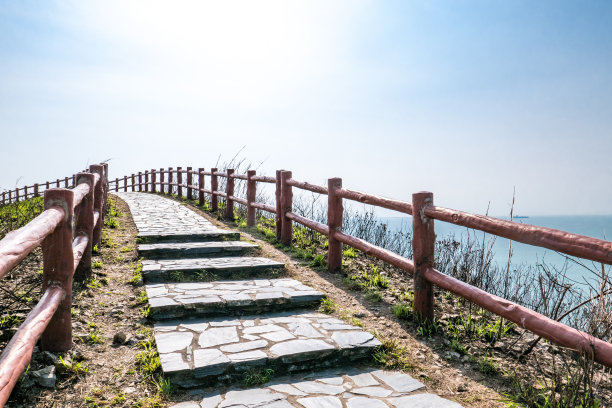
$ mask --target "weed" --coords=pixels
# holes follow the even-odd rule
[[[138,344],[144,350],[136,354],[136,364],[139,371],[144,374],[152,374],[156,372],[160,369],[161,365],[160,359],[158,354],[152,345],[151,340]]]
[[[397,304],[393,307],[393,312],[394,314],[397,318],[407,320],[412,318],[413,314],[413,308],[411,304],[407,304],[407,303],[402,302]]]
[[[78,376],[87,374],[89,368],[82,362],[75,362],[71,356],[69,360],[59,356],[59,362],[56,368],[59,372],[71,374]]]
[[[368,300],[372,302],[380,302],[382,299],[382,294],[377,290],[370,290],[366,293],[365,298]]]
[[[325,260],[324,255],[320,254],[319,254],[315,256],[314,257],[312,261],[311,261],[309,265],[312,267],[321,267],[325,266]]]
[[[497,372],[497,367],[493,359],[485,356],[481,358],[478,362],[478,369],[481,373],[486,374],[493,374]]]
[[[100,253],[98,244],[94,244],[96,245],[93,245],[92,250],[92,254],[95,255],[96,255]]]
[[[430,337],[434,334],[438,332],[439,328],[439,327],[438,323],[434,320],[435,321],[424,320],[426,321],[419,321],[418,324],[417,329],[416,331],[418,336],[423,337]]]
[[[145,304],[149,301],[148,300],[147,294],[145,290],[141,290],[143,291],[140,291],[138,296],[137,299],[137,304],[140,305]]]
[[[387,369],[395,369],[408,370],[412,368],[412,365],[408,363],[406,358],[407,352],[399,343],[394,340],[383,339],[380,346],[374,351],[373,356],[374,360],[380,365]]]
[[[152,381],[155,386],[160,394],[166,397],[168,397],[172,395],[173,391],[173,387],[170,381],[160,376],[156,379],[152,377]]]
[[[338,306],[337,304],[330,299],[326,297],[321,300],[321,305],[319,309],[322,313],[329,314],[333,314],[336,310]]]
[[[122,247],[120,250],[121,253],[125,253],[130,252],[134,250],[134,248],[130,246],[125,246],[127,247]]]
[[[343,256],[349,258],[354,258],[358,255],[357,254],[355,249],[351,247],[347,247],[344,251],[343,249]]]
[[[101,269],[105,266],[104,265],[102,261],[95,261],[93,262],[92,263],[92,269]]]
[[[270,368],[263,369],[261,368],[251,368],[244,374],[243,383],[246,386],[262,385],[268,382],[274,374],[274,370]]]
[[[19,326],[23,321],[24,319],[17,316],[16,315],[8,314],[9,315],[4,315],[0,320],[0,330],[6,329]]]
[[[452,339],[450,343],[450,345],[451,349],[462,355],[468,354],[467,353],[467,351],[465,347],[456,339]]]

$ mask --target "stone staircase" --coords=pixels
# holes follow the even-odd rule
[[[149,301],[150,316],[158,322],[154,326],[155,339],[164,374],[176,385],[186,388],[211,386],[224,387],[242,383],[245,377],[255,370],[273,370],[275,382],[255,390],[242,390],[231,388],[226,392],[206,396],[202,401],[182,403],[174,407],[372,407],[459,407],[459,405],[430,394],[412,394],[425,387],[406,374],[386,372],[369,368],[356,369],[358,362],[366,360],[380,343],[371,333],[316,311],[324,294],[293,279],[276,277],[285,265],[266,258],[252,256],[258,246],[241,240],[239,233],[219,229],[207,220],[176,201],[145,193],[117,193],[129,206],[138,229],[139,253],[143,259],[143,277]]]

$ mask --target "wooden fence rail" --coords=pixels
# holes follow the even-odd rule
[[[47,190],[53,187],[53,183],[58,189],[63,181],[65,188],[74,188],[76,185],[76,173],[74,175],[53,181],[48,181],[39,183],[35,183],[31,185],[15,188],[16,189],[2,191],[0,198],[0,205],[9,204],[40,196]]]
[[[88,278],[91,274],[91,257],[92,245],[99,243],[106,200],[108,167],[102,164],[90,166],[89,172],[77,173],[73,178],[73,189],[59,188],[46,188],[44,192],[44,211],[23,227],[7,234],[0,242],[0,279],[37,247],[42,245],[43,259],[42,297],[13,336],[0,357],[0,407],[4,406],[20,376],[30,362],[35,344],[40,339],[41,349],[51,351],[66,351],[72,347],[72,321],[71,317],[72,285],[73,278],[81,280]],[[68,177],[63,184],[68,187]]]
[[[190,170],[188,174],[197,175],[198,185],[188,183],[187,187],[198,192],[200,205],[204,204],[204,194],[210,195],[211,210],[218,211],[218,197],[225,198],[225,217],[233,218],[233,204],[237,203],[247,207],[247,223],[250,227],[255,223],[254,210],[258,209],[275,214],[277,239],[285,245],[290,245],[293,238],[292,222],[295,222],[327,236],[329,244],[327,260],[327,266],[330,271],[340,270],[342,262],[342,244],[347,245],[413,274],[414,288],[414,312],[418,319],[433,320],[434,310],[433,284],[447,290],[515,323],[519,326],[562,346],[592,355],[597,362],[612,368],[612,344],[608,343],[549,318],[534,311],[494,295],[444,274],[434,269],[434,252],[435,244],[434,219],[478,230],[527,244],[546,248],[612,266],[612,242],[548,228],[525,224],[440,207],[433,205],[433,194],[429,192],[413,193],[411,202],[391,199],[344,188],[340,178],[329,179],[327,187],[293,179],[290,171],[278,170],[275,177],[256,175],[253,170],[245,174],[235,174],[233,168],[222,172],[213,167],[210,171]],[[342,232],[343,199],[350,200],[389,209],[413,216],[413,259],[408,259],[388,250]],[[293,187],[328,196],[328,225],[301,216],[293,212]],[[182,196],[181,167],[176,168],[160,169],[160,175],[168,174],[168,182],[164,183],[162,178],[161,186],[168,186],[166,194],[177,192],[178,196]],[[275,184],[275,206],[256,202],[256,191],[258,182]],[[234,196],[235,179],[247,181],[245,199]],[[226,179],[225,191],[219,191],[219,177]],[[205,188],[205,176],[210,176],[210,189]],[[138,187],[138,191],[143,191],[140,183],[136,186],[132,183],[132,189]],[[178,182],[172,182],[174,173]],[[124,192],[129,187],[124,184]]]

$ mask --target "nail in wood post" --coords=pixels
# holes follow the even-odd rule
[[[211,189],[212,193],[211,198],[211,208],[213,212],[219,211],[218,210],[218,197],[216,193],[218,188],[218,177],[213,173],[216,173],[218,169],[216,168],[211,168]]]
[[[286,246],[290,246],[292,242],[292,220],[286,217],[286,212],[292,212],[292,187],[287,182],[292,176],[292,171],[281,171],[281,194],[282,218],[281,243]]]
[[[187,189],[187,197],[188,201],[193,199],[193,194],[191,186],[193,185],[192,171],[192,167],[187,167],[186,179]]]
[[[256,170],[248,170],[247,173],[247,226],[255,226],[255,221],[256,209],[252,205],[256,200],[256,181],[252,179],[256,174]]]
[[[75,227],[75,237],[79,235],[84,235],[88,237],[88,242],[80,261],[75,271],[74,279],[80,282],[82,282],[91,277],[92,272],[91,267],[92,249],[93,245],[94,213],[94,194],[95,190],[94,185],[94,174],[90,173],[80,173],[76,176],[77,180],[77,185],[84,184],[89,185],[90,189],[89,193],[84,197],[76,212]]]
[[[275,216],[276,226],[276,236],[277,242],[281,240],[282,225],[283,215],[281,197],[281,176],[282,170],[276,170],[276,185],[275,194],[276,212]]]
[[[165,178],[164,169],[162,168],[161,167],[159,171],[160,177],[160,193],[163,194],[164,194],[165,190],[165,184],[164,186]]]
[[[144,177],[144,191],[147,192],[149,191],[149,171],[147,170],[145,170]]]
[[[198,171],[198,200],[199,206],[204,206],[204,197],[205,181],[204,168],[199,168]]]
[[[342,243],[335,238],[334,233],[342,230],[343,210],[343,202],[341,197],[337,196],[336,191],[342,187],[342,178],[332,178],[328,180],[328,224],[329,228],[328,245],[328,257],[327,261],[328,271],[332,272],[339,271],[342,265]]]
[[[430,192],[420,192],[412,194],[413,218],[413,248],[414,266],[415,266],[413,278],[414,284],[414,314],[417,319],[423,321],[433,321],[434,315],[434,308],[433,285],[423,277],[425,272],[428,268],[433,268],[435,243],[434,220],[425,216],[424,209],[427,205],[433,205],[433,194]]]
[[[152,193],[156,193],[156,169],[152,169],[151,172],[151,191]]]
[[[177,194],[179,198],[183,196],[182,177],[182,167],[177,167],[177,185],[178,183],[177,190]]]
[[[131,191],[134,192],[135,190],[135,175],[136,174],[132,173],[131,178]]]
[[[127,175],[125,175],[123,179],[123,191],[126,192],[128,191],[127,184]]]
[[[42,244],[43,258],[43,277],[42,288],[43,294],[51,285],[61,287],[65,293],[64,297],[40,339],[41,349],[47,351],[52,351],[56,352],[69,350],[72,346],[72,330],[71,317],[72,293],[72,278],[74,270],[74,262],[72,245],[73,239],[72,225],[73,221],[73,191],[64,189],[51,189],[44,192],[44,210],[54,207],[59,207],[63,209],[65,215],[63,220],[50,235],[45,238]]]
[[[104,189],[104,185],[103,176],[104,170],[103,166],[99,165],[90,165],[90,172],[93,173],[99,174],[100,177],[98,183],[94,187],[94,213],[98,211],[98,218],[96,223],[93,229],[92,246],[98,245],[99,248],[101,242],[101,238],[103,219],[103,209],[104,203],[103,199]]]
[[[234,201],[230,197],[234,195],[234,188],[235,180],[233,177],[234,169],[227,169],[226,195],[226,202],[225,217],[230,220],[234,220]]]
[[[170,195],[174,193],[173,179],[173,167],[169,167],[168,170],[168,194],[170,194]]]
[[[138,190],[139,192],[142,191],[142,173],[140,170],[138,173]]]

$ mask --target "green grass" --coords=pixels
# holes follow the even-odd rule
[[[403,303],[405,302],[401,302],[393,306],[393,312],[396,317],[400,319],[407,320],[412,318],[413,316],[413,308],[411,304]]]
[[[262,369],[264,368],[252,368],[245,372],[243,380],[243,384],[248,387],[258,385],[262,385],[269,382],[274,373],[274,370],[270,368]]]
[[[321,300],[321,305],[319,309],[322,313],[328,314],[332,314],[337,310],[338,306],[336,303],[335,303],[330,299],[326,297]]]
[[[81,376],[87,374],[89,368],[82,362],[75,362],[71,356],[70,359],[64,359],[61,355],[59,358],[59,362],[56,368],[59,372],[64,373],[72,374],[77,376]]]

